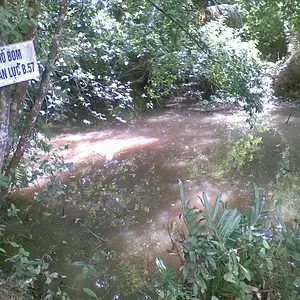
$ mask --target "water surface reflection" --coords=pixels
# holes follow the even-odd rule
[[[75,164],[75,171],[65,179],[67,186],[65,196],[55,201],[45,201],[34,204],[30,212],[32,218],[26,224],[35,240],[26,240],[22,243],[35,255],[50,254],[54,261],[53,268],[65,275],[69,294],[77,299],[89,299],[81,291],[82,287],[92,288],[102,299],[112,299],[116,293],[123,299],[132,299],[136,296],[142,297],[145,284],[153,279],[156,273],[155,256],[161,257],[169,264],[177,264],[176,258],[170,256],[166,250],[170,246],[166,226],[170,218],[177,220],[181,209],[177,182],[179,178],[184,181],[187,198],[191,200],[192,205],[199,205],[198,197],[204,190],[211,201],[221,192],[230,205],[244,209],[252,200],[252,186],[254,182],[259,185],[270,206],[276,201],[280,201],[287,217],[294,217],[300,212],[299,157],[300,144],[299,139],[300,118],[297,110],[273,108],[261,116],[256,129],[250,130],[243,112],[208,113],[184,115],[171,110],[151,115],[132,124],[99,131],[95,127],[84,133],[73,133],[58,135],[52,141],[58,147],[68,143],[72,147],[64,153],[67,161]],[[100,272],[96,275],[92,274],[84,281],[79,267],[69,265],[74,261],[82,261],[92,264]],[[284,124],[291,111],[293,115],[289,124]]]

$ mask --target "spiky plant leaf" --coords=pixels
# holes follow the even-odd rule
[[[224,208],[223,206],[224,204],[222,200],[222,196],[220,195],[219,195],[216,200],[214,205],[212,218],[213,222],[216,218],[218,214],[220,204],[222,204],[223,209]]]
[[[212,214],[211,213],[210,205],[205,192],[203,192],[202,197],[202,198],[199,197],[201,201],[204,206],[205,210],[208,215]]]
[[[239,225],[241,221],[241,214],[235,209],[229,209],[225,203],[221,199],[221,195],[218,196],[215,202],[212,214],[208,200],[205,193],[203,193],[203,196],[199,198],[205,210],[205,215],[204,217],[207,222],[208,228],[212,230],[218,239],[224,244],[230,236]]]
[[[247,212],[244,216],[244,224],[247,228],[251,228],[251,230],[260,230],[262,227],[268,220],[267,215],[268,217],[268,213],[266,210],[266,202],[263,197],[260,197],[258,186],[254,183],[254,194],[255,198],[254,200],[255,202],[253,206],[248,207],[248,211]]]
[[[277,201],[275,204],[275,210],[277,221],[281,226],[283,232],[286,232],[286,227],[285,222],[282,217],[281,214],[279,204]]]
[[[179,186],[181,199],[181,203],[183,211],[183,216],[187,226],[188,230],[191,235],[197,235],[198,233],[202,233],[205,229],[203,225],[201,223],[201,219],[199,219],[199,214],[197,210],[193,208],[190,208],[190,202],[185,199],[184,189],[182,181],[179,180]]]
[[[222,213],[220,220],[216,220],[217,222],[217,227],[216,227],[219,238],[225,243],[234,231],[236,229],[239,227],[241,220],[241,214],[235,209],[224,209]]]

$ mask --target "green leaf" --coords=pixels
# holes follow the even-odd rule
[[[188,264],[185,264],[183,270],[183,276],[185,280],[188,276],[189,268]]]
[[[45,282],[45,284],[49,285],[51,282],[51,278],[49,277],[48,276]]]
[[[121,267],[123,268],[119,268],[119,271],[123,273],[129,273],[131,269],[128,267]]]
[[[300,277],[296,278],[296,279],[293,283],[294,286],[299,287],[300,287]]]
[[[259,255],[262,257],[264,257],[266,253],[265,252],[265,248],[261,248],[259,252]]]
[[[98,299],[97,294],[96,296],[95,292],[88,288],[83,288],[83,291],[90,296],[96,299]]]
[[[43,262],[41,267],[43,271],[44,270],[47,270],[49,266],[49,263],[47,263]]]
[[[2,248],[0,248],[0,252],[6,253],[6,251]]]
[[[82,278],[85,279],[88,277],[89,269],[87,266],[84,266],[82,270]]]
[[[270,247],[268,243],[264,238],[263,241],[263,245],[265,249],[270,249]]]
[[[254,183],[253,186],[254,184],[254,191],[255,203],[257,204],[258,203],[259,205],[259,189],[257,185],[257,184]]]
[[[4,187],[6,189],[8,189],[9,185],[8,184],[8,177],[3,175],[4,174],[0,174],[0,188],[1,186]]]
[[[58,278],[58,273],[56,272],[54,272],[50,274],[49,277],[52,278]]]
[[[211,300],[218,300],[220,299],[215,296],[213,296],[212,295]]]
[[[217,235],[225,242],[228,238],[230,236],[240,223],[241,219],[241,214],[235,209],[224,209],[220,215],[220,217],[216,225]]]
[[[248,281],[251,281],[251,277],[250,273],[245,267],[240,264],[239,264],[243,272],[243,273]]]
[[[19,248],[20,247],[17,243],[13,242],[10,242],[11,246],[13,246],[15,248]]]
[[[212,220],[214,221],[216,218],[218,214],[219,210],[219,206],[222,200],[220,199],[222,199],[222,195],[219,195],[216,200],[214,205],[213,212]]]
[[[207,259],[213,268],[214,269],[216,269],[217,268],[215,260],[210,256],[207,256]]]
[[[202,201],[202,202],[206,211],[209,216],[211,215],[210,205],[205,192],[203,192],[202,196],[203,197],[199,199]]]
[[[19,28],[20,28],[23,34],[25,34],[28,30],[29,26],[29,22],[28,21],[23,19],[24,20],[21,20],[19,24]]]
[[[71,265],[78,266],[86,266],[86,264],[82,261],[74,261],[76,262],[72,262]]]
[[[269,270],[272,270],[274,266],[272,261],[271,258],[266,258],[266,259],[268,266]]]
[[[19,250],[19,254],[23,256],[28,257],[30,256],[30,254],[27,250],[26,252],[25,249],[21,247]]]
[[[167,269],[165,265],[161,259],[157,257],[156,260],[156,264],[161,272],[166,271],[164,270],[168,270]]]
[[[227,273],[223,276],[224,280],[228,282],[237,284],[237,281],[236,283],[235,278],[232,272],[229,272]]]

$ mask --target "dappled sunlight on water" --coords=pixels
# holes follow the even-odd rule
[[[82,163],[91,163],[100,159],[112,160],[116,155],[122,151],[131,150],[145,146],[152,145],[158,142],[159,138],[149,138],[141,136],[132,137],[122,134],[114,135],[114,136],[97,132],[89,132],[81,135],[79,134],[71,134],[59,136],[53,139],[52,142],[55,147],[62,147],[67,144],[70,144],[70,149],[63,151],[62,154],[65,158],[65,162],[71,162],[78,166]]]

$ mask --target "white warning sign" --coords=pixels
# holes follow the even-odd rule
[[[0,87],[9,85],[37,78],[39,76],[39,72],[35,53],[33,41],[27,41],[25,42],[18,43],[5,46],[0,46]]]

